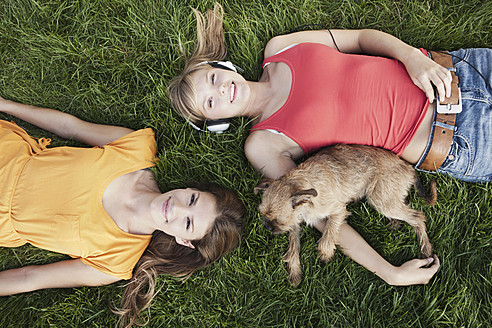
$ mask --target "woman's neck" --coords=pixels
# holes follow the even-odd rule
[[[103,207],[116,224],[123,230],[129,233],[136,234],[151,234],[155,229],[152,224],[151,216],[149,210],[151,201],[161,193],[154,178],[153,172],[141,170],[132,172],[119,177],[110,183],[103,196]]]
[[[150,205],[153,200],[161,194],[153,173],[149,171],[147,171],[140,174],[140,176],[136,179],[134,187],[131,194],[129,196],[129,204],[131,204],[131,211],[132,217],[129,218],[129,232],[136,234],[152,234],[156,229],[155,224],[150,213]]]
[[[290,70],[287,65],[277,65],[280,63],[274,63],[267,66],[258,82],[251,82],[252,104],[251,108],[245,116],[254,119],[254,124],[264,121],[282,107],[286,102],[290,93],[292,77]]]
[[[270,111],[272,99],[272,84],[268,81],[261,81],[257,82],[253,81],[247,81],[250,86],[251,94],[251,100],[249,105],[244,112],[244,116],[254,119],[265,116]]]

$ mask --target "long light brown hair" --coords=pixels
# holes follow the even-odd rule
[[[216,202],[215,207],[218,214],[211,229],[202,239],[193,241],[194,249],[178,244],[173,237],[159,231],[154,232],[150,243],[134,269],[133,276],[123,294],[120,308],[112,311],[120,315],[120,326],[128,327],[134,324],[145,325],[140,320],[140,312],[148,307],[156,294],[156,281],[158,274],[167,274],[180,277],[188,277],[196,270],[208,266],[232,249],[239,243],[243,224],[244,205],[233,191],[215,184],[200,184],[195,189],[212,194]]]
[[[185,65],[183,71],[178,75],[172,79],[168,87],[169,98],[175,109],[180,115],[194,123],[199,123],[204,121],[205,119],[198,109],[196,98],[197,91],[194,85],[191,75],[195,72],[202,69],[210,69],[210,66],[202,64],[204,61],[221,60],[225,58],[227,53],[225,43],[223,23],[223,7],[216,2],[213,10],[207,10],[205,16],[195,9],[193,9],[197,22],[197,39],[194,51],[190,57],[188,58],[180,40],[179,47],[181,53],[185,59]]]

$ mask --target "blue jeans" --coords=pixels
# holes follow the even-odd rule
[[[452,176],[458,179],[469,182],[485,182],[492,181],[492,91],[490,87],[492,83],[492,49],[461,49],[449,53],[460,58],[452,57],[454,66],[458,77],[462,95],[462,112],[457,114],[453,141],[445,161],[437,171],[441,173]],[[418,170],[429,150],[434,130],[435,118],[429,141],[422,157],[414,167]],[[484,78],[477,73],[470,64],[480,71]]]

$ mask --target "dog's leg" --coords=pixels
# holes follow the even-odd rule
[[[345,218],[350,214],[342,204],[342,208],[339,213],[331,214],[328,219],[324,230],[321,238],[318,243],[318,250],[320,254],[320,258],[323,262],[327,262],[333,257],[336,248],[335,243],[337,243],[340,227],[345,220]]]
[[[428,237],[426,229],[426,223],[425,225],[426,218],[424,213],[420,211],[409,208],[407,208],[407,215],[404,220],[414,227],[416,234],[421,246],[421,253],[424,257],[428,257],[432,256],[433,252],[432,246]]]
[[[391,219],[396,219],[404,221],[411,225],[415,230],[421,246],[421,253],[426,257],[432,256],[432,246],[430,242],[426,231],[425,216],[423,212],[411,208],[406,204],[406,200],[409,190],[414,183],[416,178],[415,173],[412,168],[406,171],[400,172],[397,179],[380,179],[371,192],[366,196],[370,203],[382,214]]]
[[[289,244],[287,252],[283,255],[282,259],[286,262],[289,274],[289,280],[294,287],[298,286],[301,280],[302,275],[301,268],[300,258],[299,254],[300,250],[300,238],[299,236],[301,227],[297,226],[289,231]]]
[[[409,223],[415,228],[416,234],[421,246],[421,254],[425,257],[431,257],[433,253],[433,249],[427,234],[426,227],[426,218],[424,213],[420,211],[409,208],[408,207],[408,211],[412,213],[412,217],[414,220],[414,224]]]
[[[421,247],[421,254],[425,257],[430,257],[432,254],[432,246],[428,237],[426,230],[426,225],[425,223],[426,219],[424,213],[418,210],[412,209],[407,205],[400,202],[397,204],[390,202],[380,202],[379,201],[377,205],[372,198],[371,201],[374,205],[378,211],[379,211],[384,215],[390,218],[404,221],[411,225],[415,229],[417,237],[420,243]]]

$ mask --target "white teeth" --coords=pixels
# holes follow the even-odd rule
[[[235,86],[234,82],[232,82],[230,88],[230,102],[233,102],[234,98]]]

